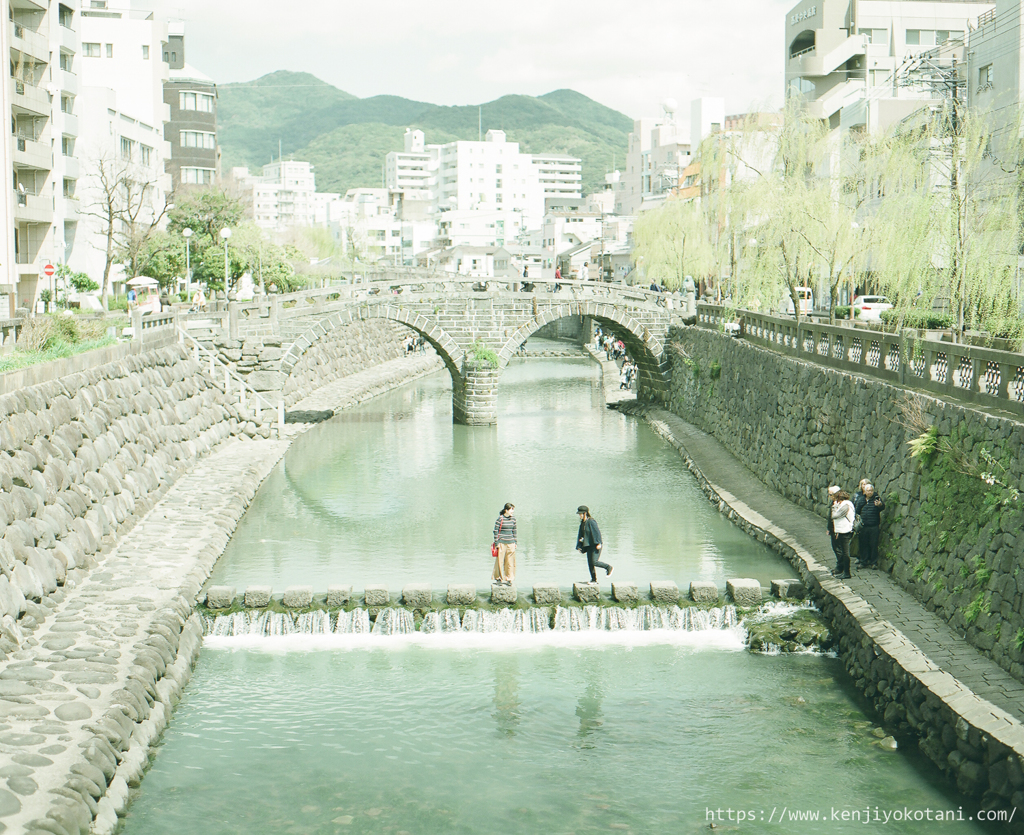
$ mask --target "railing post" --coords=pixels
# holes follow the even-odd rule
[[[909,360],[906,343],[905,334],[905,329],[900,329],[898,336],[899,356],[899,385],[905,385],[906,369]]]
[[[276,294],[270,297],[269,323],[275,331],[277,330],[279,318],[279,310],[280,300]]]
[[[230,340],[238,340],[239,336],[239,303],[235,301],[228,302],[229,336]]]
[[[142,340],[142,311],[136,308],[131,311],[133,334],[133,339],[141,344]]]

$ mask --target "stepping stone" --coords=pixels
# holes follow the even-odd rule
[[[559,587],[554,584],[535,584],[533,590],[534,602],[538,605],[555,605],[561,602],[562,595]]]
[[[802,599],[806,597],[806,590],[801,580],[795,579],[787,579],[785,580],[771,580],[771,594],[780,599]]]
[[[573,594],[576,599],[583,603],[595,603],[599,601],[600,593],[600,586],[596,583],[573,583]]]
[[[206,600],[207,607],[211,609],[225,609],[232,607],[236,592],[235,588],[230,586],[211,586],[208,590]]]
[[[431,605],[432,599],[432,592],[430,584],[410,584],[403,587],[402,594],[402,601],[405,606],[412,608],[427,608]]]
[[[247,587],[244,593],[243,604],[246,608],[263,608],[269,605],[272,594],[272,586],[258,585]]]
[[[502,604],[514,604],[517,600],[517,588],[514,584],[510,585],[503,585],[492,582],[491,591],[491,602]]]
[[[369,585],[364,588],[364,599],[366,607],[377,607],[388,606],[390,603],[390,596],[386,585]]]
[[[286,589],[283,596],[283,606],[290,608],[307,608],[312,604],[313,594],[313,590],[311,586],[291,586]]]
[[[622,603],[634,603],[639,602],[640,597],[638,587],[635,583],[627,582],[614,582],[611,584],[612,592],[612,596],[615,601]]]
[[[727,580],[727,592],[737,606],[744,607],[755,607],[760,605],[762,601],[762,593],[760,584],[757,580],[748,578]]]
[[[467,584],[451,584],[447,586],[446,603],[451,606],[466,606],[473,605],[477,599],[477,590],[475,585]]]
[[[326,600],[328,607],[334,608],[347,606],[350,601],[352,596],[352,585],[329,585],[328,587]]]
[[[691,600],[695,603],[702,605],[717,605],[720,597],[719,590],[715,583],[704,581],[691,581],[689,589],[689,595]]]
[[[651,599],[656,603],[663,604],[677,604],[679,600],[679,590],[677,584],[671,581],[652,581],[650,584]]]

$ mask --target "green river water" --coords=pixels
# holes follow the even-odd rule
[[[742,628],[696,632],[286,636],[278,638],[208,638],[196,670],[122,828],[131,835],[184,833],[582,833],[586,832],[905,833],[986,831],[967,818],[945,823],[892,819],[958,811],[960,802],[934,769],[913,751],[885,751],[837,659],[813,655],[763,656],[744,650]],[[306,433],[264,485],[215,570],[214,582],[271,584],[279,591],[289,584],[387,583],[396,593],[405,582],[488,584],[490,529],[504,500],[517,503],[520,537],[519,586],[541,579],[567,584],[585,578],[585,560],[572,550],[579,502],[593,507],[619,580],[711,579],[792,577],[791,567],[726,522],[702,495],[676,453],[642,424],[603,407],[596,366],[587,361],[538,360],[511,365],[503,375],[497,428],[452,426],[449,381],[441,374],[408,385]]]

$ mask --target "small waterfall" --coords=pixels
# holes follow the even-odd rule
[[[582,608],[556,608],[554,630],[563,632],[604,631],[645,631],[660,630],[683,631],[699,631],[730,628],[738,624],[735,607],[729,606],[707,610],[692,608],[681,609],[677,606],[665,608],[649,605],[630,609],[614,607],[603,608],[595,606],[586,606]]]
[[[374,623],[371,634],[378,635],[398,635],[416,632],[413,613],[405,609],[390,607],[381,610]]]
[[[550,607],[534,607],[523,609],[504,608],[493,611],[466,609],[461,617],[457,608],[427,612],[418,631],[422,634],[482,633],[518,634],[554,632],[647,632],[657,630],[691,632],[728,629],[739,625],[736,609],[732,606],[710,609],[667,607],[645,605],[635,608],[587,606],[583,607],[555,607],[553,628]],[[415,634],[417,630],[412,612],[399,606],[381,609],[372,626],[367,610],[360,608],[335,614],[320,610],[295,615],[277,612],[241,612],[204,618],[205,634],[214,637],[272,637],[296,634],[309,635],[368,635],[386,636]]]

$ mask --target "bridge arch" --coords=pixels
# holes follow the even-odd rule
[[[499,370],[503,370],[522,344],[540,328],[552,322],[572,316],[579,316],[596,321],[623,341],[629,355],[636,361],[638,368],[638,396],[645,400],[658,399],[668,390],[668,369],[664,359],[664,345],[647,327],[628,311],[616,306],[589,300],[582,300],[538,310],[533,317],[518,328],[510,335],[498,352]]]

